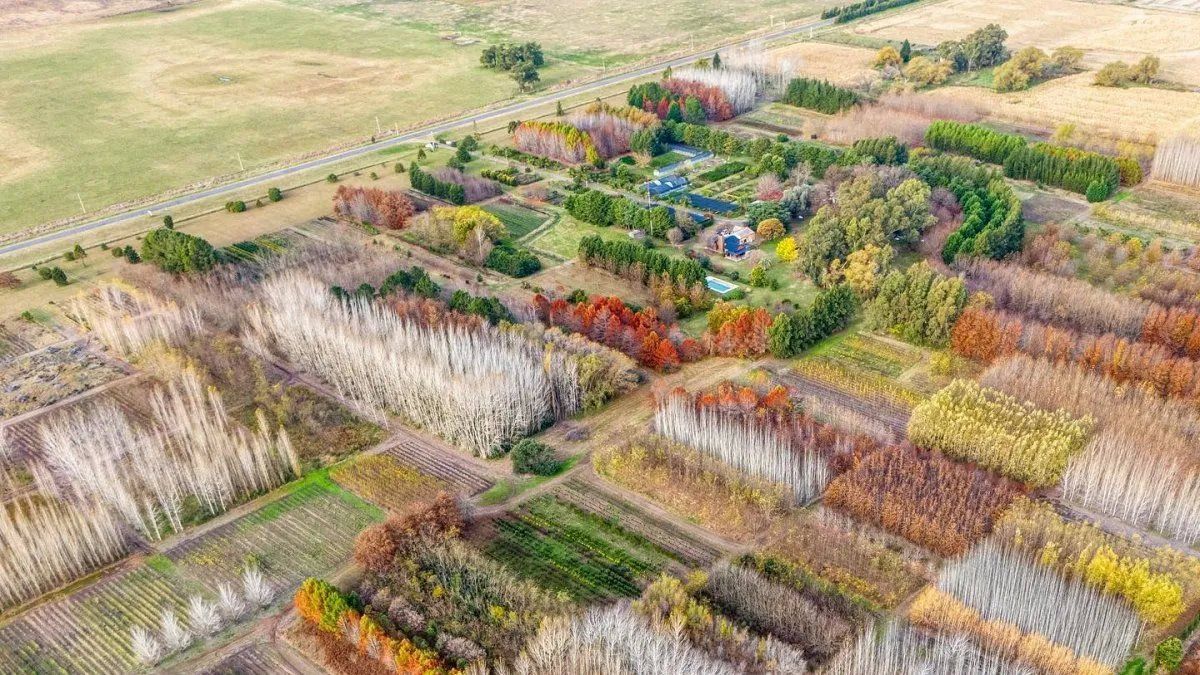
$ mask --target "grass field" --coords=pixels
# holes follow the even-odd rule
[[[204,0],[162,11],[87,20],[60,23],[6,32],[0,39],[0,85],[7,93],[0,101],[0,234],[80,213],[80,202],[90,211],[239,170],[239,156],[247,167],[258,167],[340,143],[367,140],[378,128],[400,127],[515,96],[515,86],[505,74],[482,71],[477,62],[483,43],[507,40],[541,40],[551,61],[540,75],[546,85],[697,43],[725,38],[818,13],[830,0],[754,0],[731,17],[723,8],[675,0],[649,14],[631,0],[600,4],[584,2],[478,3],[426,0],[368,3],[333,0]],[[461,34],[461,44],[444,37]]]
[[[248,166],[256,166],[349,140],[364,140],[376,132],[376,117],[383,127],[406,125],[513,96],[516,87],[507,76],[479,69],[479,45],[459,47],[428,30],[263,0],[222,1],[191,5],[168,13],[137,14],[86,23],[17,32],[0,37],[0,86],[6,90],[0,109],[0,233],[79,212],[78,194],[90,210],[239,169],[238,154]],[[543,69],[542,79],[549,84],[585,70],[562,63]]]
[[[518,240],[527,235],[547,220],[548,216],[544,214],[515,203],[498,202],[486,205],[484,209],[493,214],[503,222],[507,229],[510,239]]]

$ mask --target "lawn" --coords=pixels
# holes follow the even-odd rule
[[[493,214],[503,222],[507,229],[511,239],[518,240],[527,235],[534,230],[548,219],[547,215],[515,203],[496,202],[482,207],[487,211]]]
[[[581,222],[564,213],[560,214],[558,221],[543,232],[526,243],[530,248],[564,260],[572,259],[576,257],[580,240],[589,235],[598,235],[607,240],[628,239],[627,230],[601,227]]]
[[[652,169],[659,169],[686,160],[686,156],[676,151],[670,151],[653,157],[648,164]]]

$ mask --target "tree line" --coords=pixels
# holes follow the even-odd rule
[[[1032,180],[1056,186],[1087,196],[1090,201],[1101,201],[1108,198],[1120,183],[1121,171],[1117,162],[1112,158],[1093,152],[1046,143],[1028,144],[1023,136],[997,132],[984,126],[943,120],[931,124],[926,135],[926,144],[936,149],[968,155],[980,160],[1003,165],[1005,175],[1011,178]]]
[[[822,19],[834,18],[836,23],[845,23],[864,16],[913,3],[918,0],[863,0],[865,1],[825,9],[821,15]]]
[[[778,358],[790,358],[845,327],[857,309],[857,297],[852,288],[844,283],[820,292],[810,306],[792,313],[782,312],[775,317],[768,330],[768,343],[771,353]]]
[[[632,230],[639,229],[654,237],[664,238],[668,230],[676,225],[674,215],[670,208],[663,206],[648,208],[626,197],[619,195],[611,195],[595,189],[589,189],[582,192],[570,195],[564,201],[563,206],[570,215],[585,222],[600,226],[614,225]]]
[[[855,105],[858,101],[858,96],[853,91],[833,85],[827,81],[808,78],[795,78],[789,83],[782,100],[787,104],[814,110],[828,114],[835,114]]]
[[[697,260],[671,257],[631,241],[607,241],[595,234],[581,239],[578,251],[579,257],[585,264],[599,266],[615,272],[640,263],[644,268],[642,283],[648,283],[649,277],[665,273],[678,285],[686,287],[694,283],[703,283],[706,273]]]
[[[452,182],[440,180],[431,174],[426,172],[414,161],[410,166],[409,176],[412,187],[419,191],[445,200],[456,205],[462,205],[466,203],[466,194],[464,186]]]
[[[952,262],[959,254],[1000,259],[1020,250],[1023,241],[1025,229],[1020,200],[1012,189],[995,172],[964,157],[937,156],[923,157],[908,164],[930,186],[947,188],[954,194],[963,210],[963,223],[946,239],[941,256],[946,263]]]

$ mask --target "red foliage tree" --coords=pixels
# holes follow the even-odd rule
[[[669,372],[678,368],[681,362],[690,362],[703,358],[704,348],[696,340],[683,337],[677,325],[664,322],[660,319],[656,310],[648,307],[636,312],[615,296],[607,297],[596,296],[586,302],[570,303],[562,299],[550,300],[539,294],[533,300],[534,309],[539,319],[547,324],[585,335],[595,341],[621,351],[648,368]]]
[[[335,214],[342,217],[349,218],[387,229],[401,229],[415,212],[414,204],[400,191],[389,191],[380,189],[340,185],[333,198]]]

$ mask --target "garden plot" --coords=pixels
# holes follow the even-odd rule
[[[214,666],[202,672],[202,675],[291,675],[296,672],[287,663],[272,645],[259,643],[253,643],[245,646],[222,660]]]
[[[355,537],[360,530],[382,518],[380,510],[338,487],[323,474],[317,472],[291,488],[287,495],[247,515],[170,549],[165,555],[178,566],[180,572],[202,581],[206,586],[214,588],[221,582],[237,583],[247,562],[256,563],[275,588],[290,588],[308,576],[321,575],[335,568],[348,558]]]
[[[723,553],[709,543],[701,541],[680,531],[677,527],[653,517],[625,503],[608,496],[604,491],[578,479],[571,479],[555,490],[555,496],[562,501],[615,523],[624,529],[645,538],[661,549],[669,552],[678,559],[692,566],[701,567],[709,565]]]
[[[924,360],[922,351],[912,346],[865,333],[859,333],[838,342],[826,353],[830,356],[864,370],[871,371],[887,377],[895,377]]]
[[[37,322],[23,320],[0,321],[0,360],[11,358],[39,349],[44,348],[63,340],[63,336],[56,331]]]
[[[431,442],[407,430],[399,429],[400,441],[385,451],[405,464],[414,468],[421,473],[438,479],[456,491],[472,495],[482,492],[494,484],[479,471],[460,460],[448,450],[441,450]]]
[[[548,590],[566,593],[577,601],[586,602],[638,596],[644,583],[678,560],[645,537],[626,530],[611,521],[550,496],[543,496],[523,504],[514,512],[484,525],[485,531],[490,530],[490,540],[483,547],[488,556],[508,566],[516,573],[531,579]]]
[[[81,340],[49,346],[0,363],[0,418],[9,418],[41,408],[123,376],[124,372],[91,349]]]
[[[392,511],[398,511],[415,502],[432,498],[448,486],[443,481],[425,475],[406,465],[390,454],[373,454],[359,457],[330,470],[330,477],[339,484],[379,506]]]
[[[177,578],[143,565],[105,578],[84,589],[37,607],[0,629],[0,673],[84,673],[101,675],[134,672],[138,665],[129,645],[129,631],[134,625],[157,631],[161,609],[165,607],[182,614],[186,605],[185,591]]]
[[[788,371],[777,373],[776,377],[791,390],[793,397],[805,400],[812,398],[823,401],[831,401],[840,408],[861,416],[877,420],[885,425],[898,438],[902,438],[906,431],[909,416],[913,403],[910,397],[916,395],[885,378],[846,378],[846,369],[832,365],[827,361],[797,362],[797,366]]]

